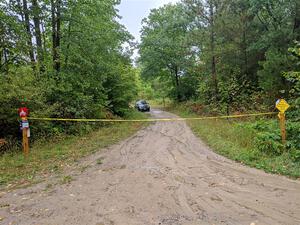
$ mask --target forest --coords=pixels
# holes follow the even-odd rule
[[[116,7],[120,1],[110,0],[80,1],[74,0],[56,0],[46,1],[28,0],[0,0],[0,81],[1,85],[0,92],[0,137],[15,137],[19,131],[17,108],[24,102],[31,112],[31,116],[69,118],[104,118],[114,115],[123,116],[129,111],[129,104],[135,97],[137,93],[137,69],[133,67],[130,59],[131,53],[132,37],[123,25],[119,24],[119,17]],[[52,135],[62,132],[73,133],[78,129],[77,125],[46,123],[41,122],[32,127],[35,134]],[[80,126],[80,130],[85,128]]]
[[[140,97],[158,101],[166,99],[193,107],[196,112],[210,115],[254,112],[275,111],[275,101],[280,98],[286,99],[291,106],[288,115],[290,133],[294,134],[291,145],[298,150],[300,145],[300,107],[300,2],[296,0],[183,0],[175,4],[168,4],[156,9],[152,9],[150,15],[142,21],[141,42],[136,45],[132,36],[119,21],[118,0],[96,0],[92,1],[60,0],[0,0],[0,7],[0,137],[11,138],[17,137],[19,132],[17,110],[23,101],[29,107],[32,116],[62,118],[97,118],[124,117],[131,113],[131,104]],[[32,132],[42,136],[55,135],[62,132],[72,133],[89,128],[74,124],[69,124],[38,122],[34,127]],[[134,48],[138,48],[139,56],[135,62],[132,58]]]
[[[100,225],[161,224],[228,224],[232,225],[251,224],[300,224],[300,0],[0,0],[0,224],[96,224]]]
[[[288,142],[284,147],[281,143],[281,139],[277,116],[272,119],[256,119],[249,123],[239,123],[204,122],[200,124],[190,123],[191,127],[215,149],[220,149],[218,152],[236,160],[269,170],[276,170],[271,163],[279,160],[275,157],[267,163],[260,159],[278,156],[283,163],[279,168],[287,167],[296,168],[295,164],[287,166],[290,159],[299,163],[300,155],[300,27],[300,2],[296,0],[238,0],[234,1],[218,0],[183,0],[174,5],[169,4],[157,9],[153,9],[148,17],[144,19],[139,48],[140,57],[137,62],[141,70],[141,77],[150,82],[153,92],[147,92],[163,103],[167,97],[182,103],[174,111],[184,116],[211,115],[228,115],[255,112],[276,112],[275,103],[278,99],[286,99],[291,106],[287,113],[288,120],[287,124]],[[253,133],[248,137],[241,137],[248,132]],[[241,140],[233,141],[240,135]],[[287,158],[282,157],[285,153]]]
[[[300,96],[297,89],[299,78],[299,53],[300,23],[300,3],[296,0],[239,0],[235,1],[217,0],[185,0],[175,5],[170,5],[152,10],[151,14],[143,22],[139,64],[142,69],[142,77],[159,80],[158,90],[168,87],[169,91],[164,94],[180,101],[195,100],[207,105],[214,104],[218,109],[225,112],[231,108],[243,111],[250,108],[259,110],[264,106],[273,107],[276,99],[281,98],[295,99]]]

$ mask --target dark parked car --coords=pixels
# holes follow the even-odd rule
[[[142,112],[149,112],[150,110],[150,105],[144,100],[140,100],[136,102],[135,107],[136,109]]]

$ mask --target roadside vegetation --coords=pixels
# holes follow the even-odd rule
[[[182,116],[189,116],[204,115],[208,116],[238,114],[253,112],[276,112],[275,103],[277,99],[284,98],[291,106],[287,112],[287,136],[288,140],[286,146],[282,145],[278,123],[276,114],[273,118],[264,118],[194,121],[189,123],[193,130],[197,134],[217,152],[230,158],[267,171],[294,177],[299,177],[300,149],[300,17],[300,4],[298,0],[285,1],[269,0],[242,0],[232,1],[210,0],[183,0],[175,4],[169,4],[151,11],[150,15],[144,19],[141,34],[140,54],[139,63],[141,67],[141,75],[149,84],[152,90],[146,92],[150,98],[156,99],[162,106],[168,98],[177,106],[170,109]]]
[[[286,146],[281,145],[276,119],[254,121],[201,121],[191,125],[194,131],[219,152],[231,158],[265,170],[295,177],[299,176],[300,145],[300,0],[238,0],[234,1],[212,0],[182,0],[175,4],[167,4],[151,11],[148,17],[142,21],[141,42],[136,45],[132,36],[120,22],[118,8],[120,1],[104,0],[85,1],[69,0],[14,1],[0,0],[0,158],[1,172],[0,183],[5,184],[21,179],[30,180],[45,171],[54,170],[69,161],[74,161],[87,154],[127,135],[136,130],[139,125],[129,124],[115,124],[110,127],[106,124],[30,121],[32,152],[27,162],[22,155],[20,142],[21,138],[17,110],[23,102],[29,109],[32,117],[79,118],[125,118],[132,115],[131,104],[137,99],[154,100],[162,105],[168,105],[168,101],[187,105],[179,110],[180,114],[186,112],[201,115],[227,115],[235,113],[274,111],[274,105],[277,99],[284,98],[291,106],[287,115],[288,142]],[[139,56],[133,67],[132,59],[134,47],[139,47]],[[91,138],[91,146],[81,138],[85,136]],[[82,151],[74,152],[75,146],[82,146]]]
[[[143,118],[143,115],[132,110],[131,105],[138,97],[142,84],[139,75],[139,70],[133,66],[131,61],[133,37],[120,22],[117,7],[118,1],[105,0],[85,1],[68,0],[38,1],[6,1],[0,0],[0,137],[1,141],[0,150],[0,185],[32,183],[53,173],[59,173],[67,166],[72,164],[83,157],[129,136],[142,127],[142,123],[92,123],[30,121],[30,155],[25,159],[22,152],[20,125],[17,110],[23,103],[29,108],[31,117],[110,119],[115,118]]]
[[[131,43],[133,38],[123,25],[119,23],[117,6],[119,1],[104,0],[86,1],[67,0],[39,1],[0,1],[0,139],[5,139],[9,145],[0,149],[0,153],[20,144],[20,132],[17,111],[23,101],[29,109],[32,117],[77,118],[102,118],[123,117],[130,113],[130,102],[137,100],[139,88],[139,76],[138,69],[132,66],[131,55]],[[31,127],[31,142],[41,139],[66,134],[73,135],[85,131],[92,130],[91,124],[81,125],[74,123],[51,123],[40,121],[34,122],[30,121]]]
[[[220,119],[193,121],[187,122],[195,134],[201,138],[206,143],[216,152],[228,158],[256,168],[265,170],[266,172],[279,174],[295,178],[300,178],[300,152],[298,147],[300,143],[299,131],[300,125],[291,121],[287,120],[287,132],[288,138],[286,147],[282,145],[277,115],[269,117],[261,117],[241,119]],[[194,104],[189,104],[176,104],[170,105],[165,109],[182,117],[195,117],[200,115],[193,110]]]
[[[71,135],[61,134],[50,139],[46,139],[35,142],[31,148],[29,156],[26,158],[23,154],[18,151],[12,151],[2,154],[0,158],[0,186],[18,187],[31,184],[46,179],[51,175],[60,175],[64,170],[66,168],[75,164],[83,157],[99,151],[103,148],[116,143],[134,134],[138,130],[145,126],[145,123],[131,123],[123,122],[121,123],[111,123],[98,125],[94,130],[84,134],[76,135]],[[141,119],[146,118],[146,114],[133,111],[128,119]],[[99,158],[96,163],[100,164]]]

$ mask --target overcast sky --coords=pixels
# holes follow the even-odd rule
[[[158,7],[171,2],[174,3],[180,0],[121,0],[121,3],[119,7],[118,7],[120,11],[119,13],[121,17],[122,15],[121,23],[125,25],[130,33],[139,41],[140,36],[139,32],[141,28],[141,23],[142,19],[148,16],[150,12],[150,9]]]

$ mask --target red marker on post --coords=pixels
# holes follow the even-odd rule
[[[22,118],[26,118],[29,114],[29,109],[26,107],[21,107],[20,109],[19,107],[18,113],[19,111],[19,116]]]

